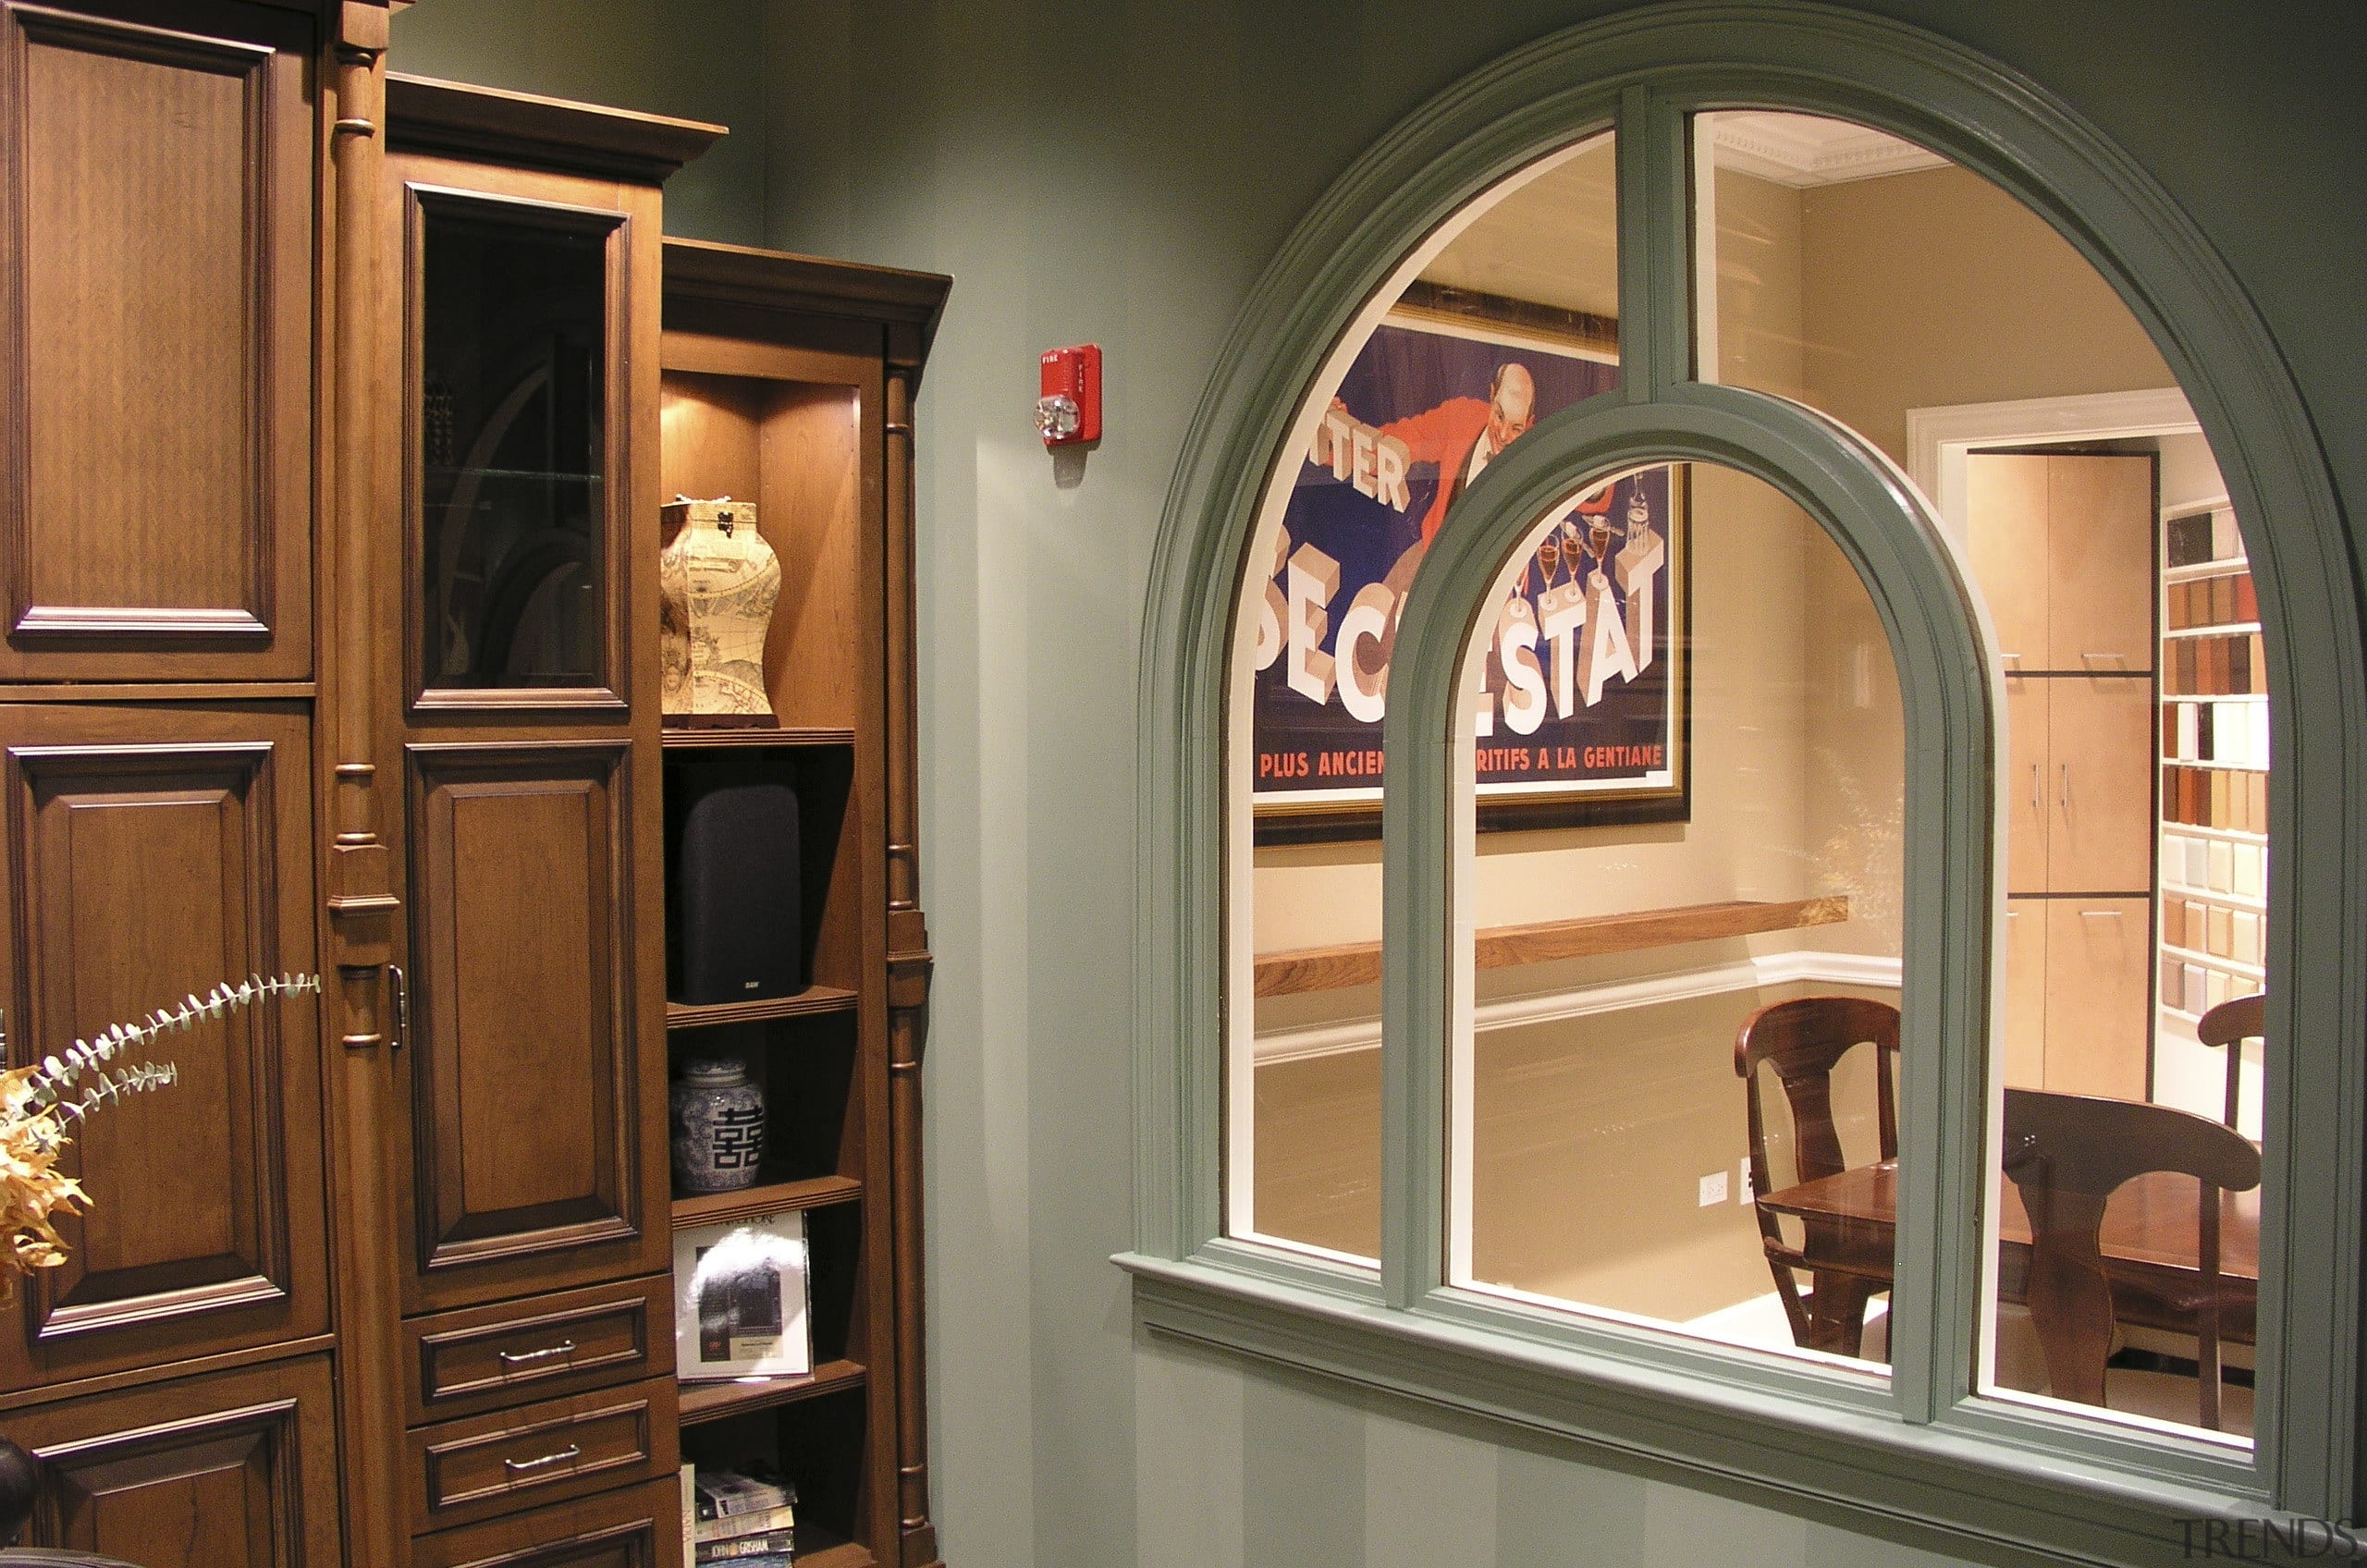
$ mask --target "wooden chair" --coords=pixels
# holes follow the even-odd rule
[[[2232,1129],[2238,1125],[2240,1075],[2243,1041],[2263,1035],[2265,995],[2257,994],[2226,1001],[2207,1010],[2197,1023],[2197,1036],[2203,1046],[2223,1048],[2226,1053],[2223,1124]]]
[[[2026,1298],[2054,1397],[2099,1406],[2106,1404],[2106,1369],[2115,1327],[2113,1287],[2101,1255],[2101,1230],[2109,1198],[2123,1183],[2152,1171],[2176,1171],[2195,1177],[2201,1185],[2195,1310],[2198,1326],[2198,1411],[2201,1426],[2216,1430],[2221,1421],[2220,1360],[2219,1193],[2248,1191],[2261,1182],[2260,1151],[2230,1127],[2188,1112],[2140,1102],[2008,1088],[2005,1096],[2003,1170],[2019,1192],[2033,1233]]]
[[[1753,1197],[1762,1201],[1772,1189],[1759,1069],[1772,1068],[1783,1086],[1794,1126],[1795,1182],[1802,1183],[1837,1174],[1846,1167],[1833,1118],[1831,1074],[1842,1057],[1863,1042],[1875,1048],[1877,1124],[1881,1158],[1895,1158],[1897,1149],[1895,1063],[1899,1047],[1897,1010],[1888,1004],[1851,998],[1816,997],[1773,1004],[1752,1014],[1737,1032],[1735,1070],[1745,1082]],[[1837,1219],[1804,1219],[1802,1245],[1787,1243],[1779,1218],[1760,1204],[1757,1212],[1764,1253],[1797,1345],[1855,1357],[1860,1354],[1865,1309],[1872,1295],[1889,1287],[1895,1266],[1891,1235]],[[1795,1270],[1811,1274],[1811,1290],[1804,1301]]]

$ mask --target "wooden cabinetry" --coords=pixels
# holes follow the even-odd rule
[[[328,1362],[317,1355],[270,1366],[90,1396],[63,1404],[7,1414],[6,1431],[40,1463],[43,1485],[31,1528],[35,1539],[121,1559],[146,1568],[277,1568],[295,1563],[327,1564],[338,1560],[334,1401]]]
[[[2143,1099],[2149,1090],[2154,709],[2154,459],[2151,456],[1990,453],[1968,460],[1968,550],[1998,639],[2006,692],[2007,757],[1998,781],[2005,827],[2009,920],[2002,948],[2005,969],[2005,1069],[2007,1084]]]
[[[21,1288],[0,1332],[0,1427],[41,1458],[36,1540],[109,1551],[148,1566],[676,1568],[681,1557],[677,1459],[689,1448],[772,1456],[799,1481],[803,1557],[826,1564],[932,1562],[921,1384],[918,1020],[929,962],[917,890],[911,624],[911,393],[947,279],[661,240],[660,183],[720,128],[387,76],[387,11],[374,0],[0,0],[0,113],[15,170],[0,188],[0,823],[10,882],[0,906],[0,996],[18,1060],[231,977],[319,971],[322,996],[253,1009],[171,1037],[181,1082],[88,1124],[71,1156],[96,1202],[65,1228],[72,1261]],[[668,794],[714,766],[794,779],[806,850],[804,990],[720,1009],[668,1006],[665,961]],[[788,582],[764,664],[779,730],[669,738],[658,715],[658,507],[675,489],[757,498]],[[677,1390],[670,1225],[791,1208],[807,1214],[817,1370],[808,1378]],[[668,1047],[744,1049],[773,1092],[773,1132],[754,1191],[674,1202],[666,1160]]]
[[[750,499],[784,574],[763,664],[778,729],[670,730],[665,739],[669,804],[717,780],[769,778],[793,786],[802,825],[806,990],[766,1002],[668,1008],[672,1054],[739,1054],[767,1086],[772,1117],[758,1184],[736,1194],[676,1198],[677,1226],[803,1209],[810,1243],[814,1374],[806,1378],[683,1386],[684,1456],[705,1464],[766,1459],[797,1484],[802,1552],[829,1562],[927,1564],[938,1557],[928,1513],[921,1368],[918,1102],[919,1014],[930,960],[917,901],[912,683],[911,391],[947,279],[677,240],[666,245],[662,485],[666,493]]]
[[[313,107],[313,22],[303,15],[228,3],[141,8],[170,28],[18,3],[0,4],[0,118],[13,172],[0,186],[0,229],[14,264],[0,268],[0,680],[296,680],[311,670]]]

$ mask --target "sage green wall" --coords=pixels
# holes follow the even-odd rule
[[[766,68],[763,0],[427,0],[397,16],[393,28],[392,69],[726,125],[733,133],[668,181],[665,192],[668,233],[746,244],[764,243]]]
[[[1562,1452],[1134,1334],[1123,1281],[1106,1256],[1128,1245],[1135,667],[1143,583],[1164,496],[1190,416],[1244,292],[1320,190],[1401,116],[1471,67],[1557,27],[1636,7],[1636,0],[765,0],[763,6],[541,0],[426,0],[398,25],[399,67],[730,120],[743,133],[692,171],[719,184],[668,192],[676,228],[742,239],[759,202],[767,243],[956,275],[920,406],[926,893],[938,961],[928,1069],[935,1508],[956,1568],[1463,1563],[1938,1568],[1947,1559]],[[2021,69],[2076,104],[2152,171],[2203,227],[2281,339],[2353,518],[2367,510],[2367,316],[2353,302],[2367,228],[2367,132],[2351,80],[2367,35],[2353,0],[2232,7],[2218,0],[1861,0],[1853,8],[1927,26]],[[1026,425],[1038,350],[1090,339],[1108,354],[1107,437],[1076,472],[1049,461]],[[762,178],[711,172],[761,142]]]

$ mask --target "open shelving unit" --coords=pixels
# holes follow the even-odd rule
[[[899,981],[927,955],[909,952],[918,908],[893,896],[895,875],[913,880],[914,833],[897,805],[911,801],[909,612],[900,616],[898,583],[909,584],[909,405],[910,379],[946,280],[669,239],[660,362],[661,488],[666,495],[749,501],[783,572],[763,664],[777,728],[666,729],[660,743],[666,807],[669,950],[681,924],[673,891],[680,814],[699,790],[726,779],[785,783],[796,794],[801,851],[802,987],[789,995],[715,1005],[686,1005],[671,986],[664,1021],[670,1072],[693,1055],[736,1055],[766,1090],[767,1134],[757,1182],[733,1193],[674,1196],[675,1227],[740,1222],[796,1210],[805,1217],[813,1372],[803,1377],[681,1383],[677,1412],[686,1463],[771,1466],[797,1486],[799,1562],[835,1568],[934,1562],[918,1389],[917,1100],[891,1069],[897,1042],[916,1042],[915,1001]]]

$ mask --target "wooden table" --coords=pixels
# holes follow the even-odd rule
[[[2195,1283],[2200,1271],[2197,1183],[2191,1176],[2155,1171],[2128,1182],[2113,1196],[2101,1231],[2102,1251],[2114,1285],[2114,1316],[2122,1321],[2187,1334],[2194,1331]],[[1846,1243],[1839,1271],[1866,1274],[1865,1258],[1893,1256],[1897,1207],[1897,1162],[1885,1161],[1772,1193],[1759,1202],[1770,1211],[1828,1223],[1816,1229],[1838,1231]],[[2241,1342],[2253,1341],[2259,1269],[2260,1187],[2244,1193],[2222,1193],[2221,1262],[2224,1337]],[[2009,1301],[2022,1300],[2031,1237],[2028,1219],[2014,1182],[2000,1182],[2001,1294]]]

